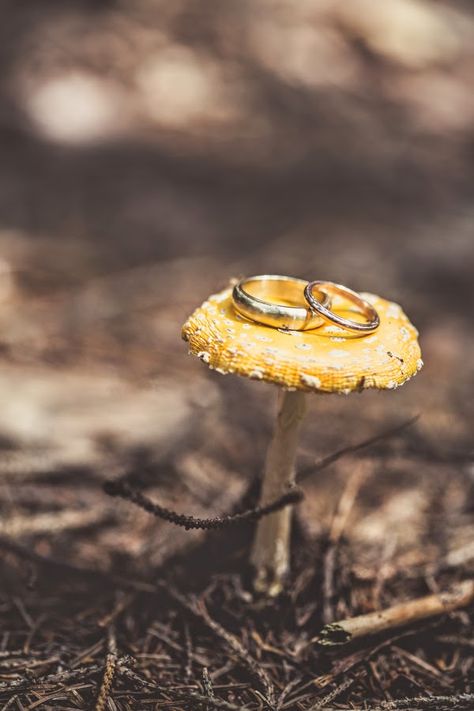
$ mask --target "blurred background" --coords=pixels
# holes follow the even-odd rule
[[[470,2],[403,0],[297,0],[166,2],[159,0],[43,0],[32,3],[0,0],[0,492],[3,512],[0,533],[34,544],[37,550],[103,568],[123,557],[156,565],[202,534],[177,531],[109,499],[100,491],[103,478],[137,470],[164,502],[199,516],[231,509],[261,468],[274,408],[272,387],[211,373],[196,359],[188,357],[180,336],[181,323],[204,298],[225,286],[231,277],[264,272],[334,280],[399,302],[420,331],[425,369],[399,391],[312,398],[301,454],[302,465],[417,414],[422,415],[403,440],[379,450],[377,485],[367,500],[368,513],[389,491],[384,518],[354,529],[361,540],[377,546],[389,529],[402,548],[432,530],[424,517],[432,504],[462,512],[474,476],[471,462],[474,342],[472,330],[474,126],[474,11]],[[330,508],[310,493],[303,508],[311,534],[318,535]],[[338,497],[343,470],[335,472],[325,497]]]

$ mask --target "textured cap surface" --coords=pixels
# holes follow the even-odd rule
[[[232,288],[227,288],[221,292],[212,296],[195,311],[183,326],[182,335],[189,345],[189,350],[212,368],[222,373],[234,373],[252,378],[275,383],[289,389],[345,393],[366,388],[392,389],[402,384],[416,373],[423,365],[417,337],[418,332],[398,305],[371,294],[361,294],[379,311],[380,325],[376,332],[368,336],[358,337],[330,324],[308,331],[282,331],[247,320],[235,312],[231,299]],[[354,320],[359,316],[348,309],[346,304],[334,298],[332,310]]]

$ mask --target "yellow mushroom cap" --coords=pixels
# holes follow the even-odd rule
[[[248,320],[237,313],[232,304],[232,286],[217,294],[211,296],[190,317],[183,326],[182,335],[189,345],[190,353],[196,355],[210,367],[221,373],[233,373],[260,380],[275,383],[288,389],[345,393],[366,388],[392,389],[401,385],[414,375],[423,365],[416,329],[410,322],[399,305],[372,294],[362,294],[376,309],[380,317],[380,326],[373,334],[360,337],[329,324],[317,329],[305,331],[283,331]],[[358,316],[345,305],[334,298],[332,307],[334,311],[355,320]]]

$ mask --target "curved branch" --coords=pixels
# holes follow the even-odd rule
[[[164,507],[154,502],[145,495],[122,482],[107,481],[104,485],[104,492],[111,496],[116,496],[127,500],[151,514],[175,525],[183,527],[187,530],[192,529],[222,529],[240,523],[248,521],[254,521],[290,505],[298,503],[304,498],[303,492],[296,486],[277,499],[264,506],[258,506],[241,513],[220,516],[205,519],[179,513]]]

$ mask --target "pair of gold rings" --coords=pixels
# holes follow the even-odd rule
[[[378,328],[380,322],[378,313],[370,303],[348,287],[328,281],[319,280],[308,282],[301,279],[277,275],[261,275],[243,279],[234,286],[232,296],[233,305],[238,313],[254,321],[283,330],[310,330],[318,328],[327,323],[334,324],[345,330],[361,335],[372,333]],[[361,322],[345,318],[331,310],[333,296],[341,297],[356,307],[356,311],[364,315],[365,321]]]

